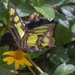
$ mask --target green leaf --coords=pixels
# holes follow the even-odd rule
[[[54,73],[55,69],[55,65],[50,62],[49,59],[45,58],[41,61],[43,61],[42,64],[44,72],[49,73],[47,74],[52,75]]]
[[[5,67],[0,66],[0,75],[13,75],[10,71],[10,70],[5,68]]]
[[[28,51],[27,54],[29,54],[30,59],[36,58],[43,54],[43,53],[47,51],[47,49],[46,48],[42,48],[42,50],[38,52],[36,51],[32,52]]]
[[[50,75],[46,73],[41,73],[43,74],[39,74],[42,75]]]
[[[52,21],[55,16],[55,13],[53,9],[50,5],[46,6],[44,5],[39,7],[35,6],[34,5],[35,10],[40,13],[50,21]]]
[[[75,56],[75,43],[73,43],[67,46],[68,54],[71,56]]]
[[[66,0],[64,1],[68,3],[73,2],[74,4],[75,0]]]
[[[30,5],[23,3],[21,5],[20,3],[17,7],[17,9],[16,9],[20,17],[27,16],[28,16],[35,12],[35,9]]]
[[[52,63],[56,65],[59,65],[61,63],[68,62],[69,60],[69,59],[66,49],[62,47],[55,47],[50,49],[51,51],[49,58]]]
[[[0,17],[3,19],[1,20],[6,26],[9,21],[10,16],[9,18],[9,12],[7,7],[6,9],[6,4],[4,4],[0,2]],[[8,4],[8,3],[7,2],[7,4]]]
[[[1,38],[7,28],[5,25],[2,24],[4,23],[0,23],[0,40],[1,42]]]
[[[0,0],[2,3],[9,2],[9,0]]]
[[[0,14],[0,21],[4,22],[5,20]]]
[[[0,47],[0,64],[2,67],[6,67],[4,66],[6,63],[2,61],[4,60],[1,60],[7,56],[2,55],[4,52],[9,51],[9,47],[7,46],[2,46],[4,47]]]
[[[75,6],[71,5],[67,5],[63,6],[60,8],[62,12],[66,15],[68,20],[72,20],[75,19]]]
[[[69,22],[65,15],[61,14],[57,11],[55,11],[55,15],[56,15],[54,19],[56,21],[62,25],[67,28],[69,28]]]
[[[74,23],[71,29],[73,35],[75,38],[75,25]]]
[[[0,47],[0,58],[4,52],[9,51],[9,46],[2,46],[4,47]]]
[[[73,38],[72,33],[70,28],[68,29],[66,28],[62,25],[58,23],[55,28],[55,29],[54,33],[55,31],[54,36],[56,45],[64,45],[69,43],[73,41],[74,41],[74,36]]]
[[[53,75],[67,75],[73,72],[74,70],[75,72],[75,66],[71,65],[72,64],[67,64],[67,66],[64,62],[63,64],[59,65],[55,71]]]
[[[69,1],[75,3],[75,0],[71,0]]]
[[[69,64],[71,64],[75,65],[75,57],[70,57]]]
[[[16,1],[12,0],[9,0],[10,3],[11,1],[14,5],[18,6],[17,5],[23,2],[25,2],[25,0],[14,0]]]
[[[45,4],[47,4],[53,6],[59,6],[63,4],[64,0],[46,0]]]

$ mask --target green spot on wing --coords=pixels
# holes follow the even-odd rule
[[[17,15],[14,19],[15,22],[18,22],[19,18]]]
[[[48,26],[40,26],[35,28],[33,29],[39,29],[48,28]]]
[[[12,7],[10,10],[10,15],[14,15],[15,11]]]
[[[42,32],[46,32],[47,30],[48,29],[44,30],[40,30],[34,31],[35,33]]]

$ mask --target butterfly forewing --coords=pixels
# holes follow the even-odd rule
[[[26,26],[22,19],[23,18],[18,17],[20,16],[18,15],[14,5],[10,2],[9,5],[9,12],[12,23],[12,24],[14,28],[14,30],[16,34],[18,39],[21,39],[25,33],[25,30]]]

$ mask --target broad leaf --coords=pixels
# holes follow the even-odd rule
[[[35,6],[34,5],[35,10],[40,13],[50,21],[52,21],[55,16],[55,13],[53,9],[50,5],[48,6],[44,5],[39,7]]]
[[[16,8],[18,9],[16,9],[20,17],[27,16],[28,16],[34,13],[35,11],[35,9],[31,6],[27,4],[23,3],[21,4],[19,4]]]
[[[54,33],[55,32],[54,34],[55,40],[56,45],[64,45],[69,43],[73,41],[74,41],[74,36],[73,38],[72,33],[70,28],[68,29],[66,28],[62,25],[58,23],[56,26]]]
[[[72,64],[67,64],[67,66],[64,62],[64,64],[59,65],[55,71],[53,75],[67,75],[73,72],[74,70],[75,72],[75,66],[71,65]]]
[[[61,14],[57,11],[55,11],[55,15],[56,15],[54,19],[56,21],[62,25],[67,28],[69,28],[69,22],[67,18],[66,19],[65,15]]]
[[[5,67],[0,66],[0,75],[13,75],[10,71],[10,69],[6,69]]]
[[[55,48],[51,48],[51,52],[49,58],[52,63],[56,65],[59,65],[61,63],[68,62],[69,60],[69,59],[66,49],[62,47],[53,47]]]
[[[71,5],[65,5],[67,6],[63,6],[60,8],[62,12],[66,15],[68,20],[72,20],[75,19],[75,6]]]

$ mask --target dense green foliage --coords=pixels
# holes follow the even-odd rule
[[[16,7],[17,11],[20,16],[21,17],[28,16],[34,13],[35,12],[42,14],[44,16],[50,21],[54,20],[56,23],[57,21],[57,23],[54,29],[55,46],[56,47],[51,47],[47,52],[47,49],[43,48],[42,51],[38,52],[28,52],[29,56],[30,59],[37,58],[35,59],[39,58],[38,62],[40,60],[42,60],[42,63],[40,62],[42,65],[45,73],[39,75],[66,75],[70,74],[68,75],[75,75],[74,71],[75,71],[75,42],[74,43],[75,39],[75,0],[0,0],[0,40],[4,33],[7,28],[8,24],[11,28],[12,26],[9,14],[9,10],[8,6],[9,2],[12,2]],[[5,46],[6,47],[0,47],[0,75],[13,75],[10,73],[10,69],[13,69],[12,67],[10,68],[10,66],[6,65],[5,64],[2,60],[3,56],[2,58],[2,53],[9,50],[9,47]],[[59,9],[58,10],[54,10],[52,7],[57,7],[55,6],[59,6]],[[47,53],[50,53],[50,55],[47,59],[46,57]],[[45,53],[44,57],[40,56],[40,55],[44,54]],[[3,74],[6,72],[7,74]],[[3,72],[4,70],[5,72]]]

